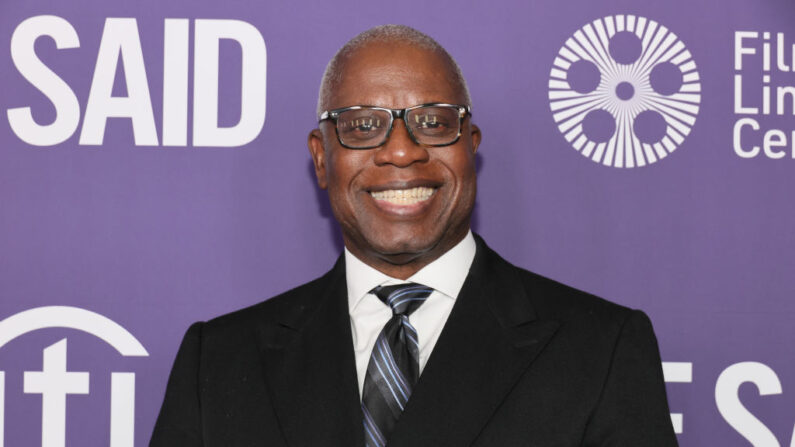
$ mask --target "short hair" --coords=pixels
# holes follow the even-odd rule
[[[345,60],[354,52],[370,43],[376,42],[387,43],[401,43],[437,53],[450,64],[453,77],[452,82],[460,89],[465,99],[465,105],[471,106],[471,99],[467,84],[459,65],[451,55],[435,40],[428,35],[406,25],[388,24],[374,27],[362,32],[351,39],[337,51],[327,65],[323,75],[319,90],[317,106],[317,113],[318,117],[325,110],[330,99],[332,88],[342,80],[342,70]]]

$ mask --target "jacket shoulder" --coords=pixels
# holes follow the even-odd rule
[[[616,328],[620,328],[632,314],[638,312],[632,309],[541,275],[510,263],[486,246],[486,255],[487,263],[491,265],[495,276],[519,283],[539,318],[557,320],[563,322],[578,320],[583,320],[603,326],[607,325]]]
[[[247,331],[256,325],[269,324],[289,323],[301,318],[305,313],[306,309],[314,307],[325,294],[329,287],[332,287],[339,274],[337,266],[332,270],[320,277],[258,303],[209,320],[203,324],[203,331],[205,335]]]
[[[613,302],[603,298],[519,267],[513,266],[517,271],[526,289],[531,295],[539,311],[551,313],[560,316],[568,316],[580,313],[612,315],[618,317],[625,317],[633,311],[628,307]]]

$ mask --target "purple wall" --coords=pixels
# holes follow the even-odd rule
[[[323,194],[315,187],[305,140],[314,124],[317,86],[327,59],[349,38],[370,26],[401,22],[431,34],[456,57],[468,79],[473,98],[473,120],[484,131],[479,160],[479,196],[474,225],[493,248],[518,265],[649,314],[654,322],[666,368],[671,412],[681,414],[681,446],[794,446],[795,396],[794,316],[795,216],[791,196],[795,186],[795,87],[795,9],[789,0],[674,1],[642,4],[628,0],[547,2],[493,1],[470,6],[454,0],[384,2],[120,1],[74,0],[68,2],[5,0],[0,4],[0,287],[0,425],[6,446],[40,445],[44,419],[45,445],[55,445],[63,435],[68,445],[146,445],[158,410],[170,366],[183,332],[191,322],[250,305],[322,274],[342,249]],[[550,91],[570,91],[550,84],[555,58],[574,32],[595,20],[617,15],[643,17],[665,26],[683,43],[696,65],[665,72],[663,81],[635,84],[635,97],[653,97],[658,85],[688,85],[677,77],[698,72],[698,110],[688,135],[667,157],[642,167],[619,168],[588,160],[565,139],[551,110]],[[223,128],[251,118],[254,134],[192,138],[194,119],[213,115],[200,101],[195,114],[193,84],[211,80],[218,73],[218,123]],[[238,20],[231,32],[248,30],[241,44],[227,38],[220,41],[218,70],[194,70],[194,36],[228,31],[221,20]],[[257,102],[241,113],[241,95],[257,98],[259,39],[267,46],[267,113],[260,131]],[[70,389],[62,411],[55,397],[43,412],[40,389],[49,383]],[[164,146],[164,72],[176,82],[166,90],[177,107],[167,120],[172,146]],[[143,108],[102,100],[102,79],[113,79],[112,96],[143,98]],[[64,127],[40,129],[23,119],[28,106],[36,123]],[[653,121],[633,129],[653,140]],[[126,64],[116,63],[115,39],[122,44]],[[603,136],[591,123],[582,134],[593,140]],[[762,113],[764,89],[771,95],[770,114]],[[254,80],[242,88],[241,62]],[[47,78],[37,59],[64,81]],[[736,70],[735,51],[753,49],[740,56],[741,68]],[[164,65],[164,40],[174,47]],[[214,54],[212,45],[203,45],[201,57]],[[782,115],[777,114],[778,92],[784,97]],[[636,112],[656,106],[639,100]],[[767,44],[771,55],[769,72],[764,67]],[[170,24],[173,34],[164,38],[165,18]],[[178,99],[187,81],[187,102]],[[136,119],[112,117],[134,111]],[[134,392],[134,409],[123,393]],[[213,99],[202,87],[196,97]],[[179,66],[190,47],[185,71]],[[781,61],[776,33],[782,33]],[[111,437],[111,413],[118,423]],[[135,59],[139,41],[143,64]],[[49,35],[60,35],[61,49]],[[606,97],[616,90],[602,85]],[[97,101],[89,105],[92,85]]]

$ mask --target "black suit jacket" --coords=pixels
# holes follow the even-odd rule
[[[676,446],[665,393],[657,344],[649,319],[645,315],[560,284],[509,264],[477,238],[477,253],[459,297],[390,440],[390,447],[409,446]],[[254,306],[189,328],[179,349],[150,446],[291,446],[364,446],[364,438],[347,300],[344,260],[342,256],[330,272],[318,279]]]

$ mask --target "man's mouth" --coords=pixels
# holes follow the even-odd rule
[[[370,191],[371,196],[376,200],[383,201],[396,205],[412,205],[426,201],[431,198],[437,189],[438,188],[426,187],[413,187],[415,188],[399,189],[393,189],[378,191]]]

